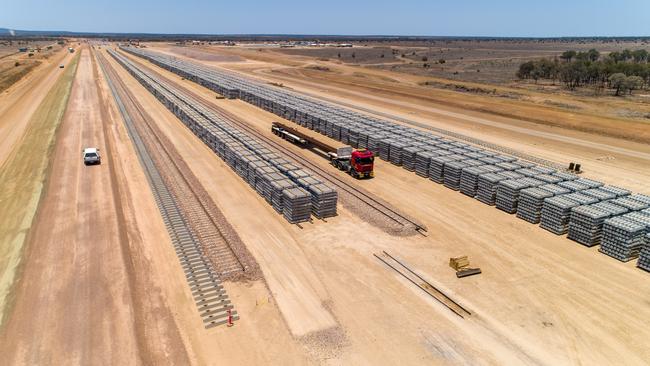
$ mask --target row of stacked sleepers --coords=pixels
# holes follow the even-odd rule
[[[558,235],[568,234],[568,238],[587,246],[601,245],[601,252],[622,261],[628,261],[640,256],[638,266],[650,271],[650,197],[588,179],[498,153],[389,121],[378,119],[282,89],[260,83],[231,72],[220,70],[142,49],[124,48],[128,52],[144,58],[164,68],[207,87],[230,98],[238,98],[291,121],[356,148],[368,148],[380,158],[480,201],[532,223]]]
[[[126,58],[110,50],[112,56],[136,78],[222,159],[278,212],[291,223],[310,221],[311,215],[320,218],[335,216],[338,196],[337,191],[316,177],[310,172],[283,158],[263,143],[236,128],[228,121],[217,115],[204,106],[192,101],[177,91],[173,92],[173,87],[141,71]]]

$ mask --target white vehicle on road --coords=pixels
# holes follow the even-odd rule
[[[87,148],[83,149],[83,160],[85,165],[88,165],[101,164],[101,158],[99,153],[99,149],[95,148]]]

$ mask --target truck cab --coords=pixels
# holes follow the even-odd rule
[[[374,177],[374,154],[370,151],[366,149],[357,149],[355,150],[349,146],[338,148],[336,152],[330,152],[328,155],[333,165],[339,169],[348,173],[352,176],[357,179]]]
[[[366,149],[357,149],[352,152],[350,161],[351,165],[351,172],[352,176],[356,178],[369,178],[374,176],[374,154],[370,151]]]

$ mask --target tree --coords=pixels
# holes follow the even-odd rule
[[[446,61],[446,60],[441,58],[441,59],[438,60],[439,65],[440,64],[444,64]]]
[[[629,94],[632,94],[632,91],[635,90],[640,89],[643,85],[644,81],[641,77],[637,76],[629,76],[625,78],[625,80],[624,85],[625,89],[629,91]]]
[[[648,51],[647,51],[644,49],[640,49],[632,52],[632,56],[635,62],[639,63],[647,61],[649,56]]]
[[[595,49],[589,49],[591,50],[587,51],[588,59],[593,62],[597,61],[600,57],[600,52]]]
[[[563,52],[560,57],[562,59],[566,61],[566,62],[570,62],[576,55],[576,52],[572,50],[568,50],[568,51]]]
[[[587,52],[578,52],[575,56],[576,60],[581,61],[587,61],[589,58],[589,56]]]
[[[613,74],[609,77],[610,87],[617,89],[615,95],[618,96],[620,95],[620,91],[626,87],[626,78],[625,74],[621,73],[617,73]]]
[[[351,55],[352,58],[356,58],[356,54],[353,52]]]
[[[633,58],[632,52],[628,49],[626,49],[621,52],[621,54],[622,60],[625,61],[629,60]]]
[[[619,63],[618,62],[623,60],[623,58],[620,52],[615,52],[617,51],[609,53],[608,57],[615,63]]]
[[[428,57],[424,56],[423,58],[422,56],[422,61],[425,62],[429,61],[428,60]]]
[[[517,72],[516,76],[521,79],[529,79],[533,70],[535,67],[535,65],[533,61],[528,61],[521,64],[520,63],[519,69]]]

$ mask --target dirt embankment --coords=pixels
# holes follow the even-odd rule
[[[0,92],[5,90],[21,79],[35,68],[42,63],[39,61],[26,61],[22,62],[16,61],[11,61],[0,64]]]
[[[0,212],[0,310],[4,322],[7,306],[11,302],[10,289],[14,283],[21,260],[24,244],[36,212],[45,184],[50,161],[48,158],[53,150],[56,132],[64,114],[75,74],[79,57],[73,59],[67,70],[59,79],[32,116],[27,130],[17,150],[0,169],[0,204],[3,208]]]

